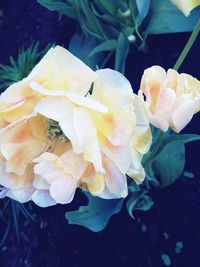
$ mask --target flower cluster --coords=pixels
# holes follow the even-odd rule
[[[166,72],[162,67],[154,66],[144,71],[138,95],[134,94],[130,83],[123,75],[116,71],[110,69],[92,70],[68,51],[60,46],[51,48],[39,63],[25,79],[10,86],[0,97],[0,183],[1,187],[0,197],[9,197],[23,203],[31,200],[41,207],[46,207],[59,203],[64,204],[72,201],[77,188],[89,191],[92,195],[107,199],[120,198],[126,197],[128,192],[127,175],[139,184],[145,179],[145,172],[141,162],[144,154],[148,152],[151,145],[152,139],[149,123],[166,132],[169,127],[179,133],[191,119],[194,113],[200,110],[200,82],[188,74],[179,74],[174,70],[170,69]]]
[[[7,196],[22,203],[32,200],[41,207],[46,207],[59,203],[63,204],[71,202],[78,187],[88,191],[93,195],[108,199],[127,197],[127,174],[137,183],[141,183],[145,176],[144,170],[141,164],[141,160],[144,154],[148,152],[152,139],[148,119],[141,98],[133,93],[130,83],[122,74],[110,69],[102,69],[95,72],[64,48],[58,46],[51,48],[45,56],[26,78],[21,81],[10,86],[0,97],[0,157],[1,171],[0,180],[1,188],[0,197]]]

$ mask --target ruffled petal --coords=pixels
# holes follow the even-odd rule
[[[36,190],[32,195],[32,201],[37,205],[43,208],[56,205],[57,204],[55,200],[51,197],[49,190]]]

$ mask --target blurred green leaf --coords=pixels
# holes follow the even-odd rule
[[[159,154],[154,158],[153,163],[153,168],[155,172],[155,174],[159,176],[160,180],[161,188],[166,187],[173,183],[179,178],[182,173],[184,169],[185,163],[185,149],[184,144],[182,141],[176,140],[167,144]]]
[[[200,16],[200,8],[197,8],[192,11],[189,17],[185,17],[178,8],[174,5],[168,0],[151,0],[151,9],[152,13],[151,18],[145,31],[146,34],[161,34],[165,33],[186,32],[191,32],[196,24]]]
[[[170,131],[164,134],[161,142],[157,150],[157,153],[152,156],[150,151],[150,158],[145,162],[144,160],[143,162],[145,169],[146,177],[147,181],[151,183],[154,187],[165,187],[176,181],[184,170],[185,158],[185,150],[184,145],[189,142],[196,141],[200,140],[200,135],[190,134],[169,134],[172,132]],[[154,137],[158,136],[158,132],[154,129]],[[153,142],[155,147],[156,143],[156,138],[154,138]],[[158,176],[161,179],[158,182]]]
[[[171,135],[165,137],[163,141],[163,145],[164,145],[170,142],[175,141],[180,141],[184,143],[182,144],[184,144],[195,141],[199,141],[200,139],[200,135],[196,134],[175,134]]]
[[[153,205],[153,201],[150,196],[146,195],[145,192],[146,191],[136,191],[131,193],[130,192],[130,197],[127,202],[126,204],[127,210],[129,214],[132,218],[134,218],[133,213],[136,210],[140,210],[145,211],[149,210],[152,206]]]
[[[123,203],[123,199],[111,199],[107,200],[97,197],[95,197],[88,193],[86,193],[86,195],[89,201],[87,206],[80,206],[78,210],[74,211],[66,212],[66,219],[68,220],[69,224],[74,224],[83,226],[89,229],[94,232],[98,232],[103,230],[106,226],[111,216],[120,212]]]
[[[61,15],[65,15],[67,16],[75,19],[76,17],[76,13],[73,7],[67,4],[65,0],[65,2],[56,0],[37,0],[37,2],[51,11],[56,11],[60,13]]]
[[[147,15],[150,7],[150,0],[136,0],[137,7],[138,9],[138,13],[136,18],[136,22],[139,26],[142,23],[144,19]]]
[[[93,69],[96,70],[96,67],[100,65],[101,65],[104,59],[104,55],[101,53],[99,53],[89,57],[90,52],[96,47],[98,46],[99,42],[93,37],[89,37],[84,34],[76,33],[71,39],[69,45],[69,51],[82,60],[82,61]]]
[[[130,46],[127,38],[123,32],[120,32],[119,36],[118,36],[116,52],[115,59],[115,70],[120,71],[122,73],[126,72],[125,71],[125,67],[126,61],[129,51]]]
[[[109,40],[107,40],[94,48],[90,53],[89,56],[90,57],[96,54],[97,53],[107,51],[111,51],[116,49],[117,45],[117,41],[113,39]]]
[[[110,1],[106,0],[98,0],[110,14],[115,15],[118,7],[118,1],[114,0],[108,0]]]
[[[90,5],[88,0],[82,0],[81,2],[80,0],[80,5],[84,14],[87,19],[87,25],[84,25],[91,31],[102,37],[106,39],[103,29],[98,19],[93,13]]]
[[[39,42],[36,42],[36,43],[27,48],[27,49],[23,48],[19,50],[18,54],[17,59],[14,58],[10,56],[10,65],[5,65],[0,63],[0,89],[5,89],[10,85],[13,83],[21,80],[27,76],[39,61],[49,49],[51,45],[50,44],[46,46],[46,48],[40,51],[39,50]]]

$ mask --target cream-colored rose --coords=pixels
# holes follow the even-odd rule
[[[200,5],[200,0],[169,0],[175,5],[183,12],[185,16],[189,16],[191,11],[196,7]]]
[[[49,51],[42,61],[38,64],[27,78],[20,82],[9,87],[0,97],[0,116],[2,123],[0,146],[5,172],[22,181],[20,187],[25,193],[27,187],[23,187],[25,174],[31,171],[31,175],[27,179],[30,187],[28,201],[30,197],[34,202],[43,207],[53,205],[57,203],[69,203],[73,198],[76,189],[80,187],[90,191],[94,195],[104,198],[121,198],[127,195],[127,174],[139,184],[143,181],[145,174],[141,163],[142,157],[148,150],[151,143],[151,134],[148,120],[141,99],[134,95],[130,83],[123,75],[110,69],[100,70],[94,72],[63,48],[58,47]],[[18,189],[13,178],[9,184],[0,182],[4,189],[3,195],[11,196]],[[87,92],[93,83],[92,96]],[[15,89],[17,94],[12,94]]]
[[[139,94],[142,99],[144,94],[145,98],[145,104],[147,113],[151,124],[165,132],[170,127],[176,132],[180,132],[190,121],[195,113],[200,110],[200,81],[194,78],[190,75],[184,73],[180,74],[176,71],[172,69],[170,69],[166,72],[162,67],[158,66],[153,66],[153,67],[146,69],[142,77]]]

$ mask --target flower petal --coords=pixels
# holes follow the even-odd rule
[[[96,74],[86,65],[79,59],[73,55],[67,50],[59,46],[54,47],[56,48],[51,48],[48,52],[39,63],[33,70],[29,76],[29,81],[37,81],[41,85],[47,89],[52,90],[56,89],[59,90],[66,90],[83,95],[86,95],[92,83],[96,78]]]
[[[32,201],[37,205],[44,208],[45,207],[53,206],[57,204],[56,202],[51,196],[48,190],[36,190],[32,195]]]
[[[80,151],[84,153],[84,159],[94,164],[96,170],[100,172],[104,172],[102,165],[102,160],[100,151],[100,147],[98,142],[96,130],[95,126],[92,120],[87,111],[81,108],[76,108],[74,111],[74,127],[76,134]]]
[[[175,109],[172,115],[172,123],[171,127],[173,128],[175,132],[179,133],[191,120],[195,111],[195,101],[190,98],[188,98],[183,95],[184,96],[179,97],[176,102],[175,105]]]
[[[115,195],[115,199],[116,198],[126,197],[128,193],[126,176],[119,171],[119,170],[112,161],[107,158],[104,158],[104,167],[106,171],[105,178],[106,184],[108,189],[111,193]]]

